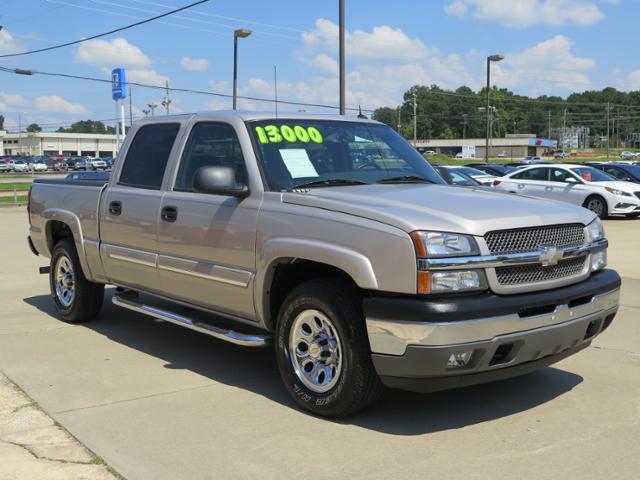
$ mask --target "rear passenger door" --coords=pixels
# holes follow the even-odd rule
[[[523,195],[545,198],[548,197],[548,193],[549,181],[548,182],[549,169],[540,167],[541,168],[535,168],[527,169],[513,175],[511,178],[509,191]]]
[[[187,303],[246,318],[253,318],[255,314],[252,289],[255,270],[255,250],[257,217],[261,196],[258,192],[253,192],[246,198],[237,198],[232,196],[200,193],[193,192],[193,179],[198,169],[207,166],[221,166],[232,167],[235,171],[237,181],[249,184],[242,150],[234,127],[226,123],[213,121],[200,121],[194,124],[189,134],[173,181],[161,201],[161,210],[173,212],[169,219],[161,218],[158,230],[159,276],[165,296]]]
[[[123,164],[116,174],[118,178],[110,184],[101,201],[100,214],[101,255],[106,274],[113,283],[149,291],[158,291],[162,288],[157,272],[157,230],[164,175],[181,126],[178,122],[146,124],[137,130],[126,153]]]

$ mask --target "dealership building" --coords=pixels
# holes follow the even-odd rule
[[[500,155],[504,155],[509,158],[519,159],[530,156],[540,156],[546,151],[557,149],[557,141],[538,137],[532,134],[509,134],[503,138],[494,138],[490,140],[489,156],[494,157]],[[474,152],[475,158],[482,158],[485,156],[486,144],[486,138],[469,138],[465,139],[446,139],[418,140],[416,146],[419,151],[433,151],[453,156],[463,151],[463,146],[466,152]]]
[[[63,133],[55,132],[32,132],[8,133],[0,129],[0,155],[24,155],[29,156],[52,155],[105,157],[116,157],[116,136],[112,134]]]

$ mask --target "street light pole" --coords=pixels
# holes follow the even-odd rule
[[[415,91],[413,94],[413,117],[414,123],[413,127],[414,131],[414,148],[418,147],[417,146],[417,97]]]
[[[487,57],[487,72],[486,95],[486,109],[487,119],[486,128],[485,151],[485,161],[488,162],[489,160],[489,141],[491,126],[491,114],[492,114],[490,106],[490,68],[491,62],[497,62],[502,60],[505,58],[504,55],[496,54]]]
[[[248,29],[235,29],[234,34],[233,73],[233,110],[236,110],[237,106],[237,52],[238,38],[245,38],[251,35],[252,31]]]
[[[339,0],[339,111],[340,115],[345,115],[346,111],[345,102],[346,104],[345,81],[345,23],[344,0]]]

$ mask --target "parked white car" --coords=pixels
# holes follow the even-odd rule
[[[29,170],[36,172],[42,171],[46,172],[48,169],[46,164],[42,161],[33,161],[35,162],[31,162],[28,164]]]
[[[106,170],[107,168],[107,163],[103,160],[100,158],[93,158],[88,161],[92,169],[97,171],[98,170],[103,169],[101,170]]]
[[[585,165],[551,164],[542,166],[530,166],[494,180],[493,185],[496,189],[529,196],[562,201],[582,206],[591,210],[602,218],[615,214],[621,214],[630,217],[640,217],[640,185],[630,182],[618,181],[613,177],[597,169]]]
[[[452,166],[444,165],[441,167],[461,173],[470,177],[485,186],[492,186],[493,181],[496,177],[485,172],[474,168],[461,166]]]
[[[12,165],[12,170],[15,172],[28,172],[29,170],[28,164],[21,160],[16,160]]]

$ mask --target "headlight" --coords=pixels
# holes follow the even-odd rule
[[[606,267],[607,263],[607,254],[606,250],[602,250],[591,254],[591,264],[590,271],[593,272],[600,270]]]
[[[586,230],[587,236],[586,241],[591,243],[605,238],[605,234],[603,225],[601,220],[596,217],[588,226],[587,224]]]
[[[605,191],[606,189],[608,192],[618,196],[623,196],[632,197],[632,194],[621,190],[608,187],[605,187]]]
[[[438,232],[417,231],[410,234],[415,247],[417,256],[423,258],[467,256],[476,255],[480,253],[475,239],[471,236],[454,233]]]
[[[487,283],[484,271],[480,269],[466,270],[429,270],[424,259],[429,258],[458,257],[479,255],[479,249],[476,241],[472,236],[454,233],[417,231],[411,234],[418,260],[417,293],[422,294],[479,290],[487,290]]]
[[[431,282],[430,289],[432,293],[457,291],[482,290],[487,288],[485,276],[483,270],[467,270],[465,271],[443,271],[431,272]]]

